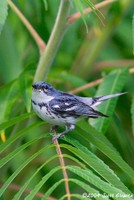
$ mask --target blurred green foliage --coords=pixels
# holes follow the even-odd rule
[[[59,141],[67,169],[69,180],[70,193],[73,195],[72,199],[83,199],[82,194],[85,192],[95,194],[113,194],[115,199],[119,199],[116,194],[126,194],[131,195],[130,199],[134,199],[134,173],[133,169],[134,165],[134,89],[133,85],[134,81],[133,69],[134,65],[133,52],[133,40],[134,36],[132,30],[132,21],[134,6],[133,0],[120,0],[109,4],[101,8],[97,11],[97,15],[93,12],[67,26],[67,29],[62,39],[58,38],[59,42],[56,54],[49,55],[52,59],[52,63],[48,71],[48,75],[45,80],[58,89],[66,91],[72,90],[87,83],[103,77],[103,82],[98,86],[91,87],[81,91],[78,95],[85,96],[91,96],[102,95],[124,91],[128,91],[128,94],[120,97],[117,104],[117,100],[104,103],[99,109],[110,116],[109,120],[97,119],[90,120],[91,125],[84,121],[78,122],[78,127],[64,138]],[[1,140],[0,145],[1,158],[0,163],[0,196],[4,199],[31,199],[63,199],[66,194],[63,176],[60,164],[56,152],[55,147],[51,142],[51,137],[49,134],[49,125],[42,121],[31,112],[31,87],[41,56],[38,48],[32,36],[16,14],[4,0],[0,0],[0,7],[0,87],[0,108],[1,112],[0,119]],[[47,44],[51,35],[60,3],[60,1],[39,1],[27,0],[20,1],[14,0],[13,2],[28,20],[46,44]],[[70,11],[68,17],[79,10],[82,15],[82,8],[89,6],[90,2],[86,0],[80,1],[75,1],[75,4],[70,0]],[[4,136],[5,142],[1,141]],[[95,4],[101,2],[96,0]],[[104,199],[102,197],[93,199]],[[106,199],[111,199],[108,195]],[[8,8],[8,17],[7,14],[7,6]]]

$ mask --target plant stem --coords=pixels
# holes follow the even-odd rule
[[[42,53],[46,47],[46,45],[44,41],[43,41],[39,35],[28,21],[25,17],[15,5],[11,0],[7,0],[7,1],[10,6],[21,20],[26,27],[29,31],[34,39],[39,49],[40,53]]]
[[[67,200],[71,200],[71,198],[69,186],[69,182],[67,173],[65,164],[62,153],[60,147],[60,146],[57,139],[56,140],[55,138],[54,143],[56,146],[56,150],[59,157],[60,162],[62,169],[63,174],[65,182],[65,186],[66,192]],[[55,133],[54,133],[55,135],[57,134]]]
[[[46,48],[44,52],[41,56],[37,68],[34,79],[34,83],[36,81],[43,80],[45,79],[50,69],[50,67],[53,61],[58,48],[64,34],[67,26],[66,23],[69,10],[70,6],[70,2],[67,0],[61,0],[55,24],[51,34]]]

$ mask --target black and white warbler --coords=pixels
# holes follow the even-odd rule
[[[100,104],[104,101],[114,97],[120,96],[121,95],[125,93],[110,94],[112,95],[103,96],[91,98],[86,97],[82,97],[70,94],[69,93],[57,90],[54,88],[49,84],[45,82],[37,82],[32,85],[33,89],[32,94],[32,105],[35,112],[40,118],[44,120],[53,125],[53,127],[52,125],[53,130],[58,126],[65,126],[66,130],[56,136],[54,136],[53,140],[57,139],[62,137],[70,131],[74,129],[75,127],[76,122],[80,120],[82,117],[87,118],[96,118],[100,116],[103,117],[108,117],[108,116],[98,111],[94,110],[96,106]]]

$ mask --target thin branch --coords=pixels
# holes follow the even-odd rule
[[[14,191],[19,191],[21,187],[22,186],[17,185],[12,183],[12,184],[9,185],[8,188]],[[40,192],[38,192],[38,194],[37,192],[35,196],[39,198],[45,197],[44,196],[44,194]],[[28,194],[32,191],[29,189],[25,189],[24,192],[24,194]],[[55,198],[51,197],[50,197],[46,200],[57,200]],[[0,187],[3,186],[3,183],[0,183]]]
[[[103,61],[95,63],[95,68],[101,69],[105,68],[122,67],[124,66],[125,68],[128,64],[129,67],[129,65],[133,67],[134,67],[134,59],[123,59],[119,60],[113,60]]]
[[[81,18],[81,13],[80,12],[76,12],[76,13],[68,17],[67,24],[71,24],[80,18]],[[115,1],[117,0],[106,0],[104,1],[99,3],[94,6],[96,9],[106,6],[106,5],[114,2]],[[93,11],[91,8],[87,8],[83,11],[83,14],[87,15],[86,14]]]
[[[93,87],[99,85],[101,82],[102,84],[103,78],[100,79],[96,80],[84,85],[73,90],[69,91],[69,93],[74,94],[75,94],[91,87]]]
[[[67,200],[71,200],[70,190],[69,187],[69,182],[67,173],[65,164],[62,153],[60,147],[60,146],[57,139],[56,140],[55,138],[54,143],[56,146],[56,150],[59,157],[59,160],[61,165],[64,178],[65,182],[65,186],[66,192]],[[53,134],[56,136],[56,133]]]
[[[44,41],[43,41],[39,35],[28,21],[25,17],[15,5],[11,0],[7,0],[8,3],[13,10],[21,20],[26,27],[29,31],[34,39],[39,49],[40,53],[42,53],[46,47],[46,45]]]
[[[56,20],[51,34],[49,40],[47,44],[47,47],[45,51],[40,58],[39,63],[37,67],[36,74],[35,72],[34,82],[36,81],[43,80],[46,78],[49,71],[52,63],[54,59],[55,55],[60,44],[63,36],[67,27],[66,22],[68,15],[68,14],[70,7],[70,2],[67,0],[61,0]]]
[[[101,79],[98,79],[89,83],[77,88],[73,90],[69,91],[69,93],[74,94],[75,94],[84,90],[98,85],[102,83],[103,82],[103,78],[99,78]],[[134,72],[134,68],[130,68],[129,71],[130,74],[133,74]]]

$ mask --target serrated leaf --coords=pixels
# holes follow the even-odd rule
[[[82,161],[88,165],[94,170],[102,177],[108,182],[110,183],[117,188],[118,188],[123,191],[128,193],[130,192],[126,187],[119,179],[116,175],[106,164],[90,151],[79,143],[77,141],[71,140],[66,139],[66,141],[70,143],[78,148],[80,149],[78,149],[74,148],[74,147],[62,144],[61,143],[61,147],[64,147],[70,151],[76,155],[74,156],[78,156],[78,158],[82,160]]]
[[[53,169],[43,177],[42,178],[42,179],[35,187],[25,199],[25,200],[29,200],[33,199],[33,198],[43,185],[51,176],[59,170],[61,169],[61,166],[58,166]]]
[[[100,96],[104,95],[117,93],[121,92],[125,84],[128,77],[128,70],[126,67],[125,69],[121,69],[113,71],[107,75],[102,83],[99,87],[97,91],[96,96]],[[114,99],[110,99],[98,106],[97,110],[98,110],[103,113],[109,116],[111,116],[108,118],[104,118],[90,119],[90,124],[94,127],[100,132],[105,133],[107,129],[110,122],[110,118],[113,115],[115,107],[117,102],[117,98],[112,98]]]
[[[1,0],[0,3],[0,34],[4,26],[6,19],[7,15],[8,5],[6,0]]]
[[[98,132],[97,130],[86,123],[84,125],[82,124],[81,128],[78,128],[75,130],[77,134],[75,135],[78,135],[83,139],[89,143],[90,142],[94,145],[103,153],[109,158],[130,177],[133,178],[134,176],[134,170],[125,162],[117,151],[107,138],[103,135]]]
[[[4,183],[2,187],[0,189],[0,198],[1,196],[5,191],[10,184],[21,171],[34,159],[39,155],[45,151],[45,150],[50,148],[54,146],[53,145],[50,145],[46,146],[37,152],[35,153],[23,162],[15,171]],[[29,145],[36,140],[32,140],[34,141],[31,141],[25,144],[25,145]],[[24,146],[20,147],[20,148],[24,148],[22,147]],[[60,166],[59,168],[61,168]]]
[[[90,185],[86,184],[83,182],[77,179],[69,179],[69,181],[71,181],[75,183],[80,186],[80,187],[84,189],[84,192],[82,196],[84,197],[84,199],[89,196],[90,197],[89,193],[90,194],[95,194],[93,195],[97,194],[99,194],[99,191],[91,187]],[[99,197],[97,197],[97,195],[96,196],[96,199],[101,200],[103,200],[103,198]],[[87,193],[85,193],[86,190]],[[108,199],[107,197],[106,199]]]
[[[87,181],[91,184],[93,185],[105,193],[109,194],[113,194],[115,197],[118,193],[122,195],[124,194],[126,193],[124,193],[120,190],[119,189],[114,187],[110,184],[102,180],[97,176],[94,174],[88,169],[89,170],[82,169],[76,166],[67,166],[66,168],[71,171],[73,172],[82,178]],[[117,197],[116,199],[121,199]]]
[[[31,177],[27,180],[17,193],[14,197],[13,200],[17,200],[20,199],[20,198],[22,194],[28,186],[29,184],[37,174],[44,166],[45,168],[46,163],[47,164],[54,159],[58,157],[58,155],[55,155],[51,157],[44,163],[34,172],[36,173],[33,173]],[[63,154],[61,155],[65,158],[69,158],[69,159],[74,161],[76,163],[80,165],[78,166],[84,167],[83,163],[82,163],[77,159],[69,155]]]
[[[0,168],[4,166],[5,164],[11,160],[18,154],[29,146],[33,143],[37,141],[39,139],[35,139],[35,140],[28,142],[23,145],[22,145],[13,151],[11,152],[6,156],[0,160]]]
[[[21,196],[25,190],[28,186],[29,184],[37,174],[44,166],[45,168],[45,165],[54,159],[58,157],[58,155],[55,155],[53,156],[44,163],[36,170],[34,174],[32,174],[32,175],[23,185],[17,193],[12,200],[16,200],[20,199]]]

